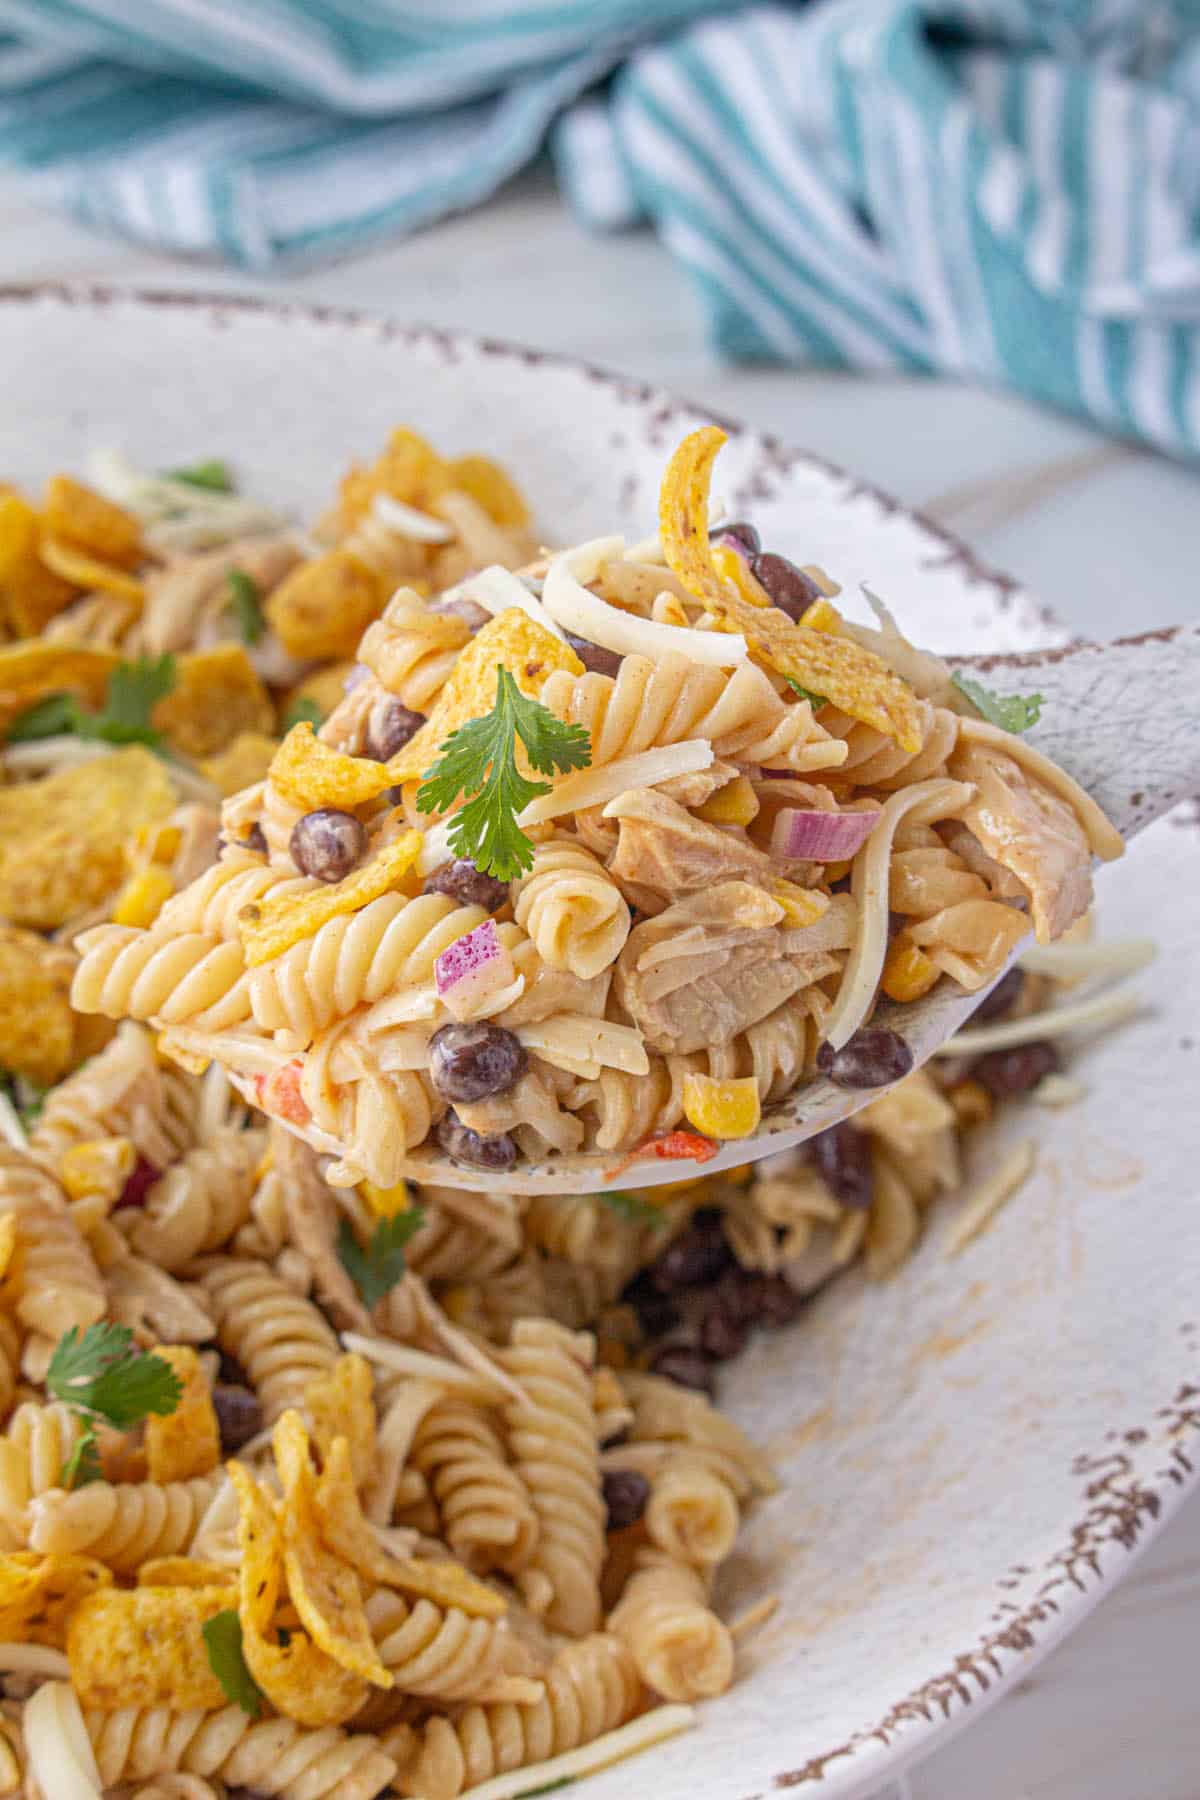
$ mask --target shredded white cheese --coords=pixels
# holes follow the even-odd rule
[[[51,1680],[38,1689],[27,1703],[23,1715],[23,1729],[30,1770],[41,1792],[55,1800],[102,1800],[101,1777],[74,1689],[64,1682]]]
[[[494,1778],[465,1790],[460,1800],[518,1800],[519,1796],[559,1782],[571,1781],[596,1772],[667,1739],[691,1727],[695,1721],[694,1708],[684,1705],[663,1705],[575,1750]]]
[[[70,1680],[69,1660],[63,1652],[46,1646],[16,1642],[0,1642],[0,1671],[36,1675],[52,1680]]]
[[[1061,1032],[1099,1025],[1112,1026],[1142,1011],[1143,1002],[1137,993],[1119,992],[1105,995],[994,1024],[961,1031],[932,1052],[937,1056],[960,1056],[1013,1047],[1057,1035]]]
[[[1086,1097],[1088,1090],[1085,1085],[1074,1079],[1052,1072],[1043,1078],[1031,1096],[1037,1104],[1050,1109],[1063,1109],[1077,1103]]]
[[[1140,938],[1105,943],[1032,945],[1018,957],[1020,966],[1032,973],[1044,975],[1058,981],[1079,981],[1094,975],[1118,978],[1138,972],[1153,962],[1157,955],[1157,946],[1152,939]]]
[[[497,1373],[488,1375],[464,1368],[455,1362],[393,1342],[353,1332],[346,1332],[341,1339],[345,1347],[394,1372],[435,1381],[460,1393],[493,1402],[497,1395],[507,1393],[507,1386]]]
[[[568,1069],[582,1079],[598,1079],[603,1066],[638,1075],[648,1074],[649,1063],[641,1033],[635,1029],[582,1014],[560,1013],[544,1021],[519,1028],[516,1034],[524,1047],[554,1064]]]
[[[453,540],[455,533],[450,525],[384,493],[374,495],[371,511],[375,519],[388,529],[412,541],[433,545],[444,544]]]
[[[543,607],[558,623],[591,642],[622,655],[639,655],[654,660],[669,654],[682,654],[694,662],[728,670],[748,659],[747,643],[741,635],[659,623],[618,609],[589,591],[584,584],[612,554],[602,555],[602,547],[622,544],[620,539],[597,540],[554,558],[546,575],[543,590]]]
[[[514,608],[519,609],[559,640],[564,642],[564,633],[551,617],[529,586],[518,576],[500,565],[490,565],[458,583],[441,596],[441,604],[458,599],[469,600],[481,606],[494,616]]]
[[[1032,1172],[1036,1157],[1034,1140],[1022,1140],[1000,1164],[974,1191],[956,1217],[947,1237],[945,1249],[948,1255],[956,1255],[985,1230],[999,1210],[1023,1185]]]
[[[556,780],[551,793],[531,801],[518,817],[518,824],[525,827],[571,812],[605,805],[630,789],[654,786],[673,777],[707,769],[715,758],[709,740],[697,739],[649,749],[596,768],[585,769]]]
[[[769,1595],[749,1607],[728,1625],[729,1634],[735,1641],[755,1630],[768,1621],[778,1609],[781,1602],[779,1595]]]

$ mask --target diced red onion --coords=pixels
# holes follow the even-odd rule
[[[434,962],[436,992],[455,1016],[462,1019],[490,994],[510,984],[514,978],[511,956],[498,939],[495,920],[488,918],[446,948]]]
[[[783,860],[810,860],[820,862],[848,861],[855,856],[875,827],[879,814],[873,811],[834,812],[815,809],[781,808],[774,821],[771,842],[772,853]]]

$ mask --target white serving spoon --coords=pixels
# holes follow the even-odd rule
[[[1148,633],[1103,645],[1081,643],[1034,652],[954,660],[995,687],[997,673],[1018,673],[1020,688],[1043,694],[1042,718],[1028,740],[1075,778],[1094,798],[1124,837],[1131,838],[1178,802],[1200,794],[1200,626],[1183,626]],[[613,1186],[648,1187],[682,1180],[699,1171],[695,1163],[640,1160],[613,1179],[621,1154],[610,1152],[528,1162],[503,1175],[468,1168],[435,1152],[418,1152],[411,1165],[414,1180],[480,1191],[498,1188],[514,1193],[591,1193]],[[880,1089],[850,1090],[821,1078],[804,1086],[766,1113],[755,1137],[728,1143],[702,1169],[711,1174],[791,1148],[846,1118],[879,1094]],[[899,1007],[884,1001],[871,1022],[891,1026],[904,1037],[919,1067],[968,1021],[988,990],[968,995],[945,979],[926,999]]]

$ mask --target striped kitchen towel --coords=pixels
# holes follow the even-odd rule
[[[701,290],[716,346],[728,356],[966,374],[1005,384],[1183,455],[1200,454],[1200,0],[830,0],[736,9],[713,0],[59,0],[0,0],[0,157],[82,218],[171,251],[215,253],[255,269],[352,251],[482,200],[549,140],[563,189],[582,219],[601,230],[650,221]]]

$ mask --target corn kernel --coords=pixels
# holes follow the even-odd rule
[[[113,908],[113,922],[119,925],[146,928],[154,922],[162,907],[175,891],[169,871],[157,865],[150,865],[130,877],[118,895]]]
[[[770,598],[748,569],[744,559],[727,545],[718,544],[711,547],[711,556],[713,565],[720,577],[731,582],[743,599],[755,607],[763,608],[771,605]]]
[[[699,1074],[690,1073],[684,1077],[683,1098],[685,1116],[695,1129],[708,1137],[727,1140],[748,1137],[756,1131],[761,1119],[761,1104],[757,1081],[755,1077],[721,1080]]]
[[[805,927],[814,923],[825,914],[829,906],[829,899],[823,892],[806,889],[780,878],[772,883],[770,889],[771,895],[783,909],[786,924],[797,927]]]
[[[842,621],[840,615],[827,598],[822,597],[812,602],[798,621],[802,626],[836,636],[842,636]]]
[[[134,841],[137,852],[149,861],[167,864],[173,861],[182,843],[182,831],[179,826],[165,823],[153,823],[140,826],[135,835]]]
[[[928,993],[940,977],[941,970],[902,931],[892,943],[886,959],[881,981],[883,992],[896,1002],[911,1002]]]
[[[956,1084],[950,1090],[947,1096],[955,1112],[959,1126],[964,1128],[989,1122],[993,1109],[992,1097],[979,1081],[969,1078]]]
[[[843,879],[851,873],[853,866],[852,862],[847,860],[826,863],[824,870],[826,883],[832,884]]]
[[[411,1204],[407,1185],[403,1180],[389,1188],[383,1188],[365,1179],[359,1185],[359,1192],[377,1218],[389,1219],[409,1210]]]
[[[115,1200],[122,1190],[136,1163],[136,1148],[129,1138],[121,1136],[82,1141],[65,1152],[59,1166],[59,1179],[69,1198],[74,1202],[89,1196],[102,1196]]]
[[[758,814],[761,805],[747,776],[741,775],[710,796],[707,801],[695,808],[695,816],[707,822],[743,826],[749,825]]]

